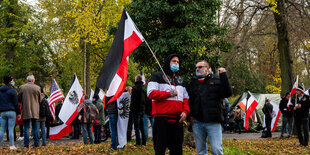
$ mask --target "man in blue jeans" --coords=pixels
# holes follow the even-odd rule
[[[207,154],[207,138],[209,138],[210,143],[212,151],[212,154],[223,154],[222,143],[222,129],[221,124],[224,120],[223,111],[224,113],[225,108],[222,101],[225,98],[229,97],[232,93],[231,86],[227,77],[225,68],[218,68],[219,77],[213,77],[212,74],[209,74],[209,65],[206,61],[202,60],[196,64],[196,77],[192,79],[188,89],[189,95],[190,116],[190,120],[191,120],[196,149],[198,155],[203,155]]]
[[[42,99],[41,95],[41,91],[40,87],[35,84],[34,85],[35,80],[35,76],[31,75],[27,77],[27,80],[29,82],[19,87],[18,100],[20,101],[21,105],[22,118],[24,123],[24,147],[28,148],[29,146],[29,135],[30,121],[32,125],[32,130],[34,130],[34,147],[38,147],[39,145],[39,121],[38,123],[39,115],[39,104]]]
[[[109,127],[111,138],[111,146],[108,150],[109,152],[114,151],[117,149],[117,118],[118,114],[117,113],[117,102],[116,100],[106,105],[106,110],[108,115],[109,121]],[[106,103],[113,97],[106,97],[105,102]]]

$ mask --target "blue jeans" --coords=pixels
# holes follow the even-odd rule
[[[87,134],[90,140],[90,144],[93,144],[94,143],[93,138],[92,131],[91,133],[92,124],[90,123],[82,123],[82,131],[84,144],[88,144],[88,141]]]
[[[117,114],[110,114],[108,115],[109,119],[109,126],[111,138],[111,148],[115,150],[117,149]]]
[[[205,123],[194,120],[192,127],[195,141],[196,150],[198,155],[206,155],[207,153],[207,138],[209,137],[210,144],[211,146],[212,154],[217,154],[215,155],[222,154],[223,154],[222,143],[222,131],[221,124],[219,123]]]
[[[14,111],[4,111],[6,112],[1,112],[1,116],[2,118],[1,122],[0,139],[0,143],[1,145],[4,135],[4,134],[6,130],[8,125],[9,142],[10,146],[13,146],[14,144],[14,130],[16,118],[16,112]]]
[[[143,122],[144,120],[144,130],[145,134],[146,142],[148,141],[148,133],[149,129],[148,131],[149,124],[149,120],[148,122],[149,119],[151,124],[152,130],[152,138],[153,136],[153,132],[154,118],[151,116],[146,115],[148,114],[144,114],[143,118],[144,116]]]
[[[29,135],[30,123],[31,121],[32,129],[33,131],[34,129],[34,145],[35,147],[39,146],[39,124],[38,119],[26,119],[28,120],[23,120],[24,124],[24,145],[25,147],[29,147],[29,143],[30,143],[29,139]]]
[[[46,136],[47,138],[46,133],[45,121],[42,122],[38,122],[40,123],[41,134],[42,142],[42,146],[45,146],[46,144]]]

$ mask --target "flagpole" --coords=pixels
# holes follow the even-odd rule
[[[150,47],[148,43],[144,37],[142,36],[143,37],[143,41],[144,41],[151,52],[156,61],[160,68],[160,69],[164,75],[165,79],[166,78],[171,89],[173,89],[169,79],[165,73],[158,60],[153,51]],[[134,22],[133,23],[133,24],[135,27],[140,33],[142,35],[141,31],[140,31]],[[124,7],[123,8],[126,12],[128,15],[129,17],[129,15]]]
[[[172,86],[169,79],[165,73],[158,60],[154,53],[150,47],[147,41],[144,39],[145,42],[150,51],[155,59],[160,68],[168,82],[171,89],[172,89]]]
[[[295,106],[297,106],[297,98],[298,100],[297,95],[298,81],[298,76],[297,74],[296,87],[295,100]]]

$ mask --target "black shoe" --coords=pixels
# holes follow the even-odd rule
[[[40,146],[38,145],[30,145],[35,148]]]

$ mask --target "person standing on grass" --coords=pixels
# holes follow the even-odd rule
[[[189,95],[190,115],[190,120],[192,124],[192,128],[195,141],[196,150],[199,155],[203,154],[207,154],[207,138],[209,138],[212,154],[223,154],[222,141],[222,127],[220,123],[224,121],[224,117],[223,113],[225,109],[222,102],[223,98],[231,97],[232,91],[230,83],[225,68],[218,68],[219,77],[213,77],[212,74],[209,74],[209,64],[204,60],[197,62],[196,67],[196,77],[192,78],[192,80],[188,88]]]
[[[16,148],[14,144],[14,133],[13,135],[15,125],[16,117],[18,118],[16,119],[20,119],[21,115],[20,109],[18,105],[17,93],[16,92],[13,88],[13,87],[15,83],[12,77],[10,76],[4,76],[3,79],[5,85],[1,87],[0,88],[0,109],[2,121],[1,119],[0,141],[0,145],[1,144],[4,136],[5,131],[8,126],[9,141],[10,147],[8,147],[12,150]]]
[[[34,75],[29,75],[27,78],[27,83],[19,87],[18,98],[22,105],[22,117],[24,124],[24,147],[28,148],[30,143],[29,138],[29,134],[30,124],[32,125],[32,129],[34,134],[34,147],[38,147],[39,145],[39,121],[38,123],[39,115],[39,110],[41,99],[42,101],[41,91],[40,87],[35,84],[34,85],[35,79]]]

